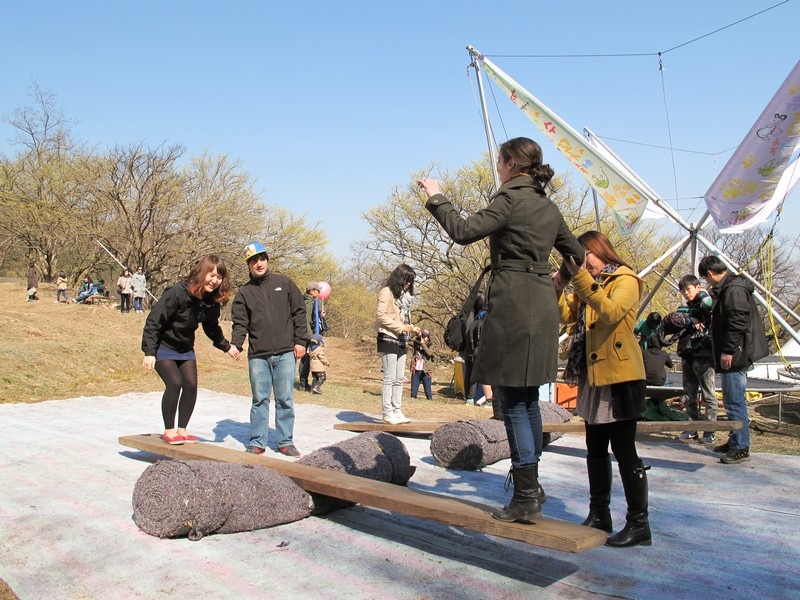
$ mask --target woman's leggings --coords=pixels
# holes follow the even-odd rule
[[[637,422],[636,418],[607,424],[593,425],[586,424],[585,432],[587,451],[587,458],[605,458],[608,454],[609,443],[619,465],[623,467],[640,463],[635,444]]]
[[[175,429],[175,415],[178,410],[178,428],[186,428],[194,410],[197,394],[197,368],[195,360],[156,360],[155,369],[165,384],[166,388],[162,398],[162,414],[166,430]]]

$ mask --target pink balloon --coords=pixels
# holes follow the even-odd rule
[[[331,286],[326,282],[323,281],[319,282],[320,292],[319,297],[323,300],[327,300],[331,293]]]

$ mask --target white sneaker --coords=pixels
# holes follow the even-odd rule
[[[401,424],[403,421],[399,420],[397,416],[393,413],[383,417],[383,422],[388,424],[395,425]]]
[[[485,395],[483,398],[482,396],[479,400],[475,401],[475,405],[478,406],[483,406],[486,402],[487,401]]]
[[[395,412],[393,416],[397,419],[399,424],[408,423],[412,421],[401,412],[399,410]]]

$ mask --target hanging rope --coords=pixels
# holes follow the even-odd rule
[[[659,61],[659,65],[658,69],[661,77],[662,99],[663,101],[666,120],[670,154],[675,194],[676,209],[679,210],[679,197],[677,179],[677,174],[673,144],[669,109],[667,100],[665,79],[664,76],[664,69],[661,52],[658,53]]]

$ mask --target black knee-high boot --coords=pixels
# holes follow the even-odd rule
[[[626,525],[620,532],[608,538],[606,545],[616,547],[626,547],[640,545],[652,545],[652,540],[648,517],[648,488],[646,470],[650,468],[646,466],[640,461],[631,465],[619,465],[619,470],[623,484],[628,508],[626,518]]]
[[[499,520],[510,522],[517,522],[527,524],[534,524],[534,519],[541,511],[541,504],[545,495],[538,482],[538,463],[530,466],[519,468],[512,467],[510,474],[513,481],[514,490],[511,502],[503,509],[493,513],[493,517]]]
[[[587,457],[587,467],[589,483],[590,499],[589,513],[587,518],[580,524],[612,533],[612,520],[610,510],[610,504],[612,481],[611,461],[609,456],[604,457]]]

